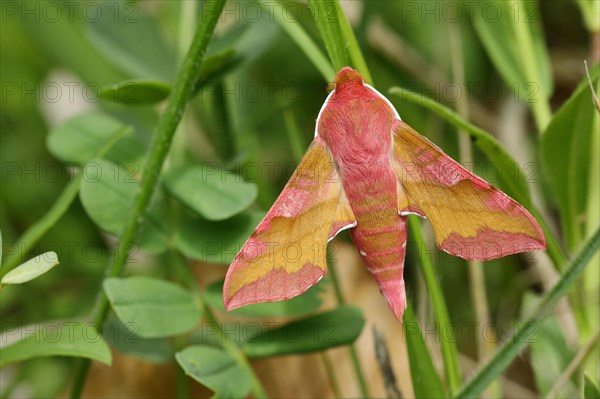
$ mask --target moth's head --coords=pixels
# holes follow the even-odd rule
[[[363,84],[363,79],[359,72],[349,67],[343,67],[336,75],[334,80],[332,89],[338,89],[344,85],[350,83]]]

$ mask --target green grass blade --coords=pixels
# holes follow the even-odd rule
[[[342,32],[342,28],[338,21],[341,11],[337,0],[309,0],[308,2],[314,21],[325,44],[327,51],[335,69],[338,70],[345,66],[350,65],[350,58],[347,49],[347,43]]]
[[[539,8],[535,1],[527,1],[521,0],[509,2],[500,0],[488,0],[486,5],[491,6],[499,12],[497,18],[488,18],[481,13],[475,13],[474,26],[478,36],[496,68],[506,83],[521,101],[530,105],[540,134],[544,130],[551,118],[549,99],[553,91],[551,69],[541,27],[541,18]]]
[[[585,22],[586,27],[588,32],[592,33],[600,31],[600,7],[598,3],[594,1],[586,0],[577,0],[580,10]]]
[[[309,0],[308,3],[312,13],[316,25],[320,33],[332,62],[335,69],[338,70],[345,66],[352,66],[358,70],[368,82],[373,82],[367,66],[352,29],[337,0]]]
[[[438,282],[434,267],[426,247],[420,225],[419,219],[413,217],[409,217],[408,225],[409,223],[410,236],[414,241],[416,247],[419,260],[419,265],[422,272],[432,305],[435,317],[441,330],[450,325],[450,319],[439,281]],[[447,383],[451,393],[457,392],[462,383],[460,366],[458,360],[458,352],[456,344],[453,340],[445,339],[441,333],[440,343]]]
[[[279,25],[296,43],[302,50],[327,81],[332,81],[335,74],[335,70],[325,56],[307,33],[303,29],[298,21],[289,21],[283,16],[286,14],[279,0],[274,1],[270,0],[259,0],[259,4],[266,10],[271,13],[271,15]]]
[[[520,328],[503,344],[495,354],[480,370],[460,391],[455,398],[467,398],[476,397],[509,366],[512,361],[529,342],[528,338],[538,329],[536,323],[549,315],[561,298],[565,295],[585,269],[590,260],[600,246],[600,229],[598,229],[572,260],[559,280],[543,297],[541,302],[531,316],[519,324]]]
[[[446,396],[445,392],[420,329],[418,321],[410,304],[408,304],[403,318],[409,363],[414,392],[416,398],[440,398]]]
[[[82,172],[80,172],[65,188],[46,214],[34,224],[27,229],[19,239],[17,245],[14,247],[19,249],[9,256],[0,271],[0,277],[4,276],[18,265],[21,259],[22,255],[27,253],[44,235],[51,228],[55,225],[68,209],[73,201],[77,197],[82,179]]]
[[[342,33],[347,43],[347,50],[353,66],[360,71],[367,82],[373,83],[368,67],[359,46],[351,26],[348,20],[343,13],[338,2],[338,10],[339,12],[338,17],[341,27]]]

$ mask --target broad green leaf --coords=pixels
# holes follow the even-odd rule
[[[600,399],[600,391],[597,386],[590,377],[586,374],[584,374],[584,396],[583,394],[584,399]]]
[[[597,153],[597,149],[591,146],[593,134],[598,134],[599,128],[599,115],[593,104],[588,81],[584,79],[571,96],[556,113],[547,128],[541,142],[542,159],[556,195],[561,214],[561,220],[567,239],[568,246],[573,249],[577,246],[583,237],[585,226],[587,220],[585,216],[589,186],[590,160],[593,152]],[[599,80],[600,66],[590,70],[594,87],[598,86]]]
[[[264,216],[263,212],[251,211],[253,212],[245,212],[232,218],[223,221],[217,222],[200,219],[193,219],[184,223],[176,233],[175,238],[175,243],[178,249],[186,256],[203,262],[214,263],[229,264],[254,230]]]
[[[200,317],[200,311],[192,294],[181,287],[172,283],[147,277],[139,276],[126,278],[107,278],[102,285],[115,313],[127,328],[143,338],[153,338],[171,336],[181,334],[189,331],[195,327]]]
[[[167,98],[171,91],[171,86],[163,82],[148,80],[130,80],[128,81],[118,82],[103,88],[99,96],[105,100],[120,103],[134,105],[152,104],[160,102]]]
[[[133,160],[142,154],[143,147],[137,139],[132,136],[133,128],[108,115],[97,113],[84,113],[77,115],[55,128],[51,129],[47,137],[47,147],[54,156],[63,161],[70,162],[84,163],[94,158],[103,157],[106,152],[106,158],[116,161]]]
[[[299,316],[308,314],[314,312],[321,306],[322,302],[319,296],[320,288],[318,285],[311,288],[303,294],[288,300],[269,303],[262,303],[245,306],[228,312],[228,314],[261,317],[286,316]],[[225,312],[223,301],[223,281],[219,281],[209,286],[204,293],[206,302],[210,306],[222,312]]]
[[[568,365],[575,354],[568,346],[558,323],[554,316],[550,316],[536,324],[536,331],[527,339],[530,343],[531,358],[537,389],[541,397],[545,397],[551,390],[554,386],[556,382]],[[532,294],[526,294],[523,301],[522,315],[530,314],[540,300]],[[560,391],[560,397],[577,397],[577,387],[569,380]]]
[[[105,324],[103,332],[103,336],[106,342],[112,347],[121,353],[138,358],[151,363],[164,364],[172,362],[173,358],[174,352],[167,338],[143,338],[136,333],[137,329],[137,324],[128,321],[127,326],[116,317],[112,316]]]
[[[98,332],[93,324],[76,321],[58,321],[41,324],[35,328],[35,332],[29,327],[24,327],[4,332],[2,336],[6,338],[13,334],[18,334],[20,340],[8,346],[2,348],[0,359],[0,368],[12,363],[45,356],[61,356],[84,357],[110,365],[111,361],[111,355],[109,347]]]
[[[128,171],[116,164],[103,160],[94,160],[87,163],[83,170],[84,176],[80,191],[80,196],[83,207],[91,218],[99,227],[108,232],[117,235],[121,233],[130,213],[136,191],[139,186],[135,170]],[[141,228],[138,242],[141,247],[153,253],[161,253],[167,248],[168,235],[165,218],[158,206],[151,206]]]
[[[250,206],[257,197],[257,189],[254,184],[245,182],[241,176],[210,165],[201,166],[193,166],[173,171],[164,177],[163,182],[167,189],[174,197],[204,218],[215,221],[229,218],[239,213]]]
[[[21,284],[32,280],[45,273],[55,266],[59,264],[58,257],[55,252],[50,251],[37,256],[18,266],[6,274],[0,281],[0,289],[3,285],[10,284]]]
[[[116,66],[136,79],[150,79],[171,82],[175,75],[177,58],[173,50],[162,37],[160,28],[155,20],[144,12],[144,8],[135,2],[113,1],[96,3],[99,10],[99,17],[86,21],[86,32],[91,42],[106,58]]]
[[[416,398],[441,398],[446,397],[440,378],[436,370],[430,353],[421,332],[418,322],[412,309],[412,306],[408,305],[405,311],[403,319],[403,326],[405,330],[405,335],[410,369],[414,392]]]
[[[541,101],[546,102],[553,92],[550,63],[542,32],[541,15],[535,1],[528,1],[520,0],[511,2],[500,0],[495,1],[489,0],[485,2],[486,12],[478,11],[474,13],[474,22],[476,31],[492,61],[507,84],[522,101],[535,104]]]
[[[334,310],[309,317],[266,331],[262,331],[257,335],[248,339],[242,348],[249,357],[267,357],[281,355],[304,353],[318,351],[342,345],[351,344],[357,339],[361,332],[365,322],[362,313],[358,308],[350,306],[342,306]]]
[[[239,364],[230,354],[219,348],[208,346],[198,345],[190,346],[175,354],[175,358],[186,374],[198,382],[214,391],[214,397],[223,398],[245,398],[249,394],[252,384],[252,376],[249,371]]]

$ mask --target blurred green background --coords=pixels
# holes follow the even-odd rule
[[[162,88],[173,83],[201,9],[188,0],[123,2],[115,1],[3,1],[0,43],[2,92],[0,127],[2,171],[0,213],[4,259],[16,253],[19,235],[47,213],[84,162],[77,159],[77,146],[51,147],[49,132],[60,130],[69,119],[83,113],[103,114],[132,129],[125,142],[106,157],[137,176],[164,104]],[[568,242],[559,200],[540,160],[540,122],[529,100],[539,89],[553,112],[562,106],[584,77],[583,59],[592,67],[600,57],[597,25],[585,20],[582,10],[598,7],[598,2],[556,1],[527,2],[526,12],[497,18],[527,19],[527,26],[542,33],[536,46],[543,48],[549,83],[530,87],[517,80],[511,83],[476,24],[477,17],[494,22],[497,9],[478,2],[352,1],[341,1],[377,87],[384,95],[392,85],[411,89],[456,110],[473,123],[495,134],[523,169],[534,190],[534,202],[545,208],[545,216],[569,254],[598,223],[597,219],[581,228],[581,238]],[[315,118],[327,93],[327,81],[265,7],[249,1],[227,3],[209,50],[217,66],[207,72],[178,130],[168,161],[169,170],[203,163],[225,169],[256,185],[256,192],[242,195],[257,198],[241,217],[215,222],[196,214],[192,215],[205,234],[191,233],[188,242],[225,230],[224,244],[242,243],[288,179],[299,156],[313,138]],[[57,251],[61,265],[40,278],[23,285],[4,288],[0,295],[0,314],[3,332],[19,326],[53,320],[83,317],[93,308],[115,241],[89,209],[77,197],[65,213],[26,254],[21,254],[23,260],[47,251]],[[519,255],[493,261],[483,269],[489,319],[506,333],[522,314],[528,295],[541,293],[555,275],[546,257]],[[506,374],[535,395],[546,395],[556,377],[545,368],[563,369],[581,344],[581,332],[558,327],[563,321],[552,318],[540,332],[538,343]],[[436,252],[435,263],[452,321],[462,326],[479,319],[466,283],[471,278],[466,261]],[[68,383],[74,362],[60,357],[31,360],[1,377],[3,382],[15,377],[29,383],[37,397],[57,395]],[[390,95],[402,118],[458,160],[460,144],[454,127],[420,106]],[[172,276],[165,256],[150,243],[126,273],[165,277]],[[414,249],[406,262],[407,290],[425,321],[433,320],[415,263]],[[306,3],[281,2],[292,22],[293,18],[325,52],[323,43]],[[169,236],[190,217],[190,210],[171,199],[159,198],[166,223],[161,227]],[[146,92],[135,92],[124,100],[107,94],[108,85],[133,80],[152,82]],[[496,184],[496,168],[474,147],[472,170]],[[465,334],[458,342],[460,352],[475,359],[479,349]],[[583,298],[583,307],[593,313],[598,309],[597,296]],[[598,343],[591,359],[598,379]],[[571,381],[564,395],[578,392],[577,381]],[[519,43],[507,38],[500,41],[513,50]],[[540,275],[539,261],[552,271]],[[218,252],[211,260],[231,258]],[[586,286],[585,292],[597,291],[598,285]],[[182,252],[193,260],[194,249]]]

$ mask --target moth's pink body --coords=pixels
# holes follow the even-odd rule
[[[520,252],[545,248],[545,239],[539,226],[525,208],[450,158],[439,148],[404,123],[386,98],[363,81],[359,73],[347,67],[339,71],[334,81],[335,87],[318,115],[316,134],[302,161],[270,210],[235,258],[228,271],[223,290],[225,308],[229,310],[252,303],[285,300],[301,294],[320,280],[326,272],[325,250],[328,242],[341,230],[350,228],[350,234],[364,262],[376,281],[394,315],[400,320],[406,304],[403,270],[406,248],[406,213],[413,213],[428,217],[433,227],[438,247],[451,254],[468,259],[488,260]]]
[[[356,219],[357,225],[350,230],[350,234],[364,262],[378,284],[381,291],[395,315],[400,318],[406,305],[406,301],[403,276],[403,268],[406,249],[406,218],[398,214],[397,185],[396,176],[392,166],[392,130],[394,121],[397,117],[390,106],[380,96],[363,84],[360,74],[348,68],[340,71],[336,80],[335,92],[324,107],[318,120],[317,133],[326,143],[335,162],[345,193]]]

